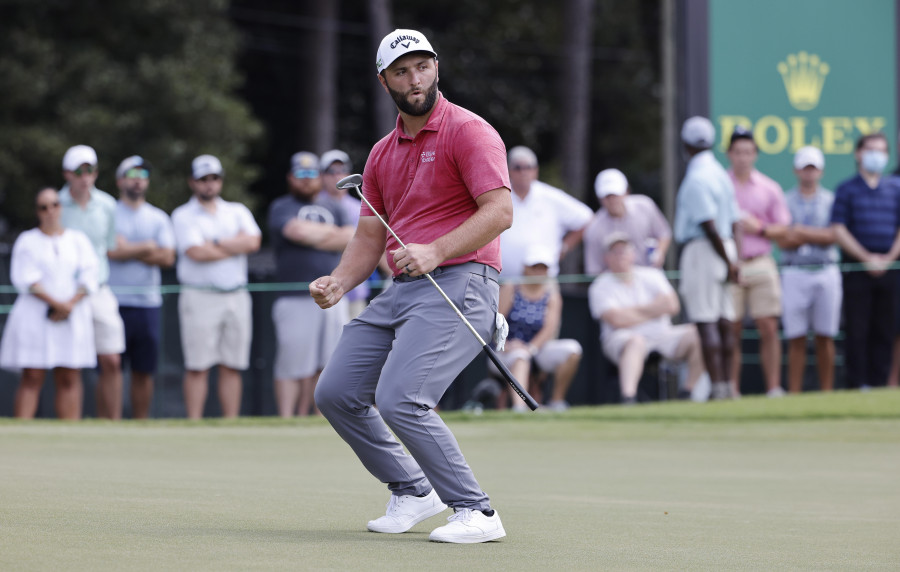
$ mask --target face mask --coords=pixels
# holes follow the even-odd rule
[[[883,172],[887,165],[889,159],[887,153],[875,150],[867,150],[862,153],[861,160],[861,166],[866,172],[880,174]]]

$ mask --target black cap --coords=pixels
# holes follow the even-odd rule
[[[737,125],[734,129],[731,135],[730,140],[730,144],[732,144],[736,141],[742,139],[750,140],[755,142],[753,135],[751,131],[745,127],[741,125]]]

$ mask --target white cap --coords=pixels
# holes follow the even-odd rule
[[[824,170],[825,162],[824,156],[821,150],[812,146],[806,146],[799,149],[794,156],[794,169],[802,169],[810,165],[820,170]]]
[[[320,161],[320,170],[324,171],[330,167],[335,162],[340,162],[344,164],[350,169],[352,166],[349,156],[341,150],[333,149],[322,154]]]
[[[529,147],[519,145],[521,146],[516,146],[510,149],[508,153],[508,165],[519,164],[524,164],[533,167],[538,167],[538,159],[535,153]]]
[[[618,243],[623,242],[627,244],[632,244],[631,238],[627,233],[620,231],[615,231],[606,236],[603,242],[605,249],[607,250],[611,249],[614,245]]]
[[[406,29],[396,29],[383,38],[378,49],[376,57],[376,65],[377,73],[380,73],[389,66],[398,58],[412,52],[422,51],[430,53],[433,57],[437,57],[436,53],[429,42],[422,33],[414,30]]]
[[[610,168],[602,171],[598,174],[595,180],[595,191],[598,198],[603,198],[610,195],[616,195],[621,196],[626,194],[628,187],[628,182],[626,177],[619,169]]]
[[[532,243],[527,246],[523,262],[524,266],[533,266],[539,264],[543,264],[549,268],[552,267],[557,258],[553,249],[547,245],[540,243]]]
[[[212,174],[223,176],[224,174],[224,170],[219,159],[211,155],[200,155],[193,160],[191,168],[192,178],[196,180]]]
[[[714,126],[710,120],[704,117],[699,116],[695,116],[686,120],[681,131],[681,137],[683,142],[694,147],[705,149],[711,148],[714,144],[716,135]]]
[[[65,154],[62,161],[62,169],[68,171],[73,171],[84,164],[96,166],[98,162],[97,154],[92,147],[85,145],[76,145],[68,149]]]
[[[149,171],[151,167],[147,161],[140,156],[135,155],[125,158],[119,165],[116,170],[116,177],[120,178],[124,177],[125,173],[132,168],[143,168]]]

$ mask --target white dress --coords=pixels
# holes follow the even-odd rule
[[[0,343],[0,367],[15,371],[25,368],[48,369],[64,367],[77,369],[96,366],[96,357],[92,317],[89,300],[85,298],[76,305],[66,320],[55,323],[48,318],[49,305],[27,291],[33,284],[39,283],[50,297],[59,300],[68,300],[75,295],[79,287],[84,287],[89,293],[97,290],[98,260],[87,236],[79,231],[67,229],[60,235],[50,236],[35,228],[21,233],[13,247],[11,262],[11,283],[20,292],[7,319]]]

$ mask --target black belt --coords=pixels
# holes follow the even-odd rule
[[[403,273],[393,277],[393,281],[402,283],[411,282],[422,279],[429,275],[435,278],[444,273],[465,272],[478,275],[497,282],[499,278],[499,272],[491,266],[485,264],[473,262],[468,262],[456,265],[442,266],[435,268],[431,273],[414,276]]]

